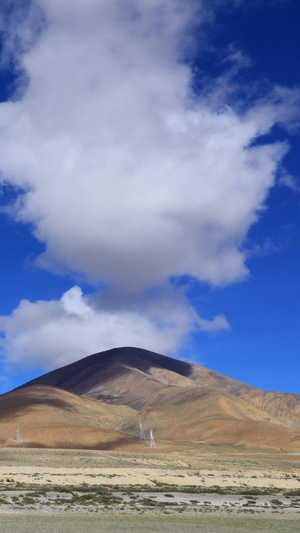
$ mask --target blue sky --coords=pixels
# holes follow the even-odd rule
[[[101,350],[124,345],[138,346],[198,363],[266,390],[300,393],[299,377],[299,264],[300,260],[299,215],[300,187],[299,164],[300,69],[299,5],[290,0],[209,2],[169,0],[116,2],[81,1],[51,0],[25,2],[10,0],[1,8],[0,115],[0,247],[0,289],[1,371],[0,392],[4,392],[44,372]]]

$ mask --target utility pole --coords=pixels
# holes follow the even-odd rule
[[[155,448],[156,446],[153,433],[153,429],[150,429],[150,446],[151,448]]]

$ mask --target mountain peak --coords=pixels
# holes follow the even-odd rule
[[[147,350],[135,347],[120,347],[91,355],[75,362],[50,372],[25,384],[24,386],[40,384],[54,386],[80,395],[84,395],[117,404],[125,404],[139,409],[147,405],[150,398],[163,386],[178,386],[185,387],[206,386],[224,389],[237,388],[251,388],[250,386],[206,368],[166,356]]]

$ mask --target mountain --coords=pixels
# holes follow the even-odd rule
[[[248,447],[258,449],[300,451],[300,396],[281,392],[266,392],[206,368],[137,348],[118,348],[89,356],[76,362],[48,373],[7,394],[0,396],[0,445],[21,445],[16,442],[16,423],[25,431],[28,445],[35,446],[70,447],[86,447],[102,449],[133,449],[141,451],[145,445],[139,441],[139,424],[142,420],[147,435],[152,427],[160,447],[168,446],[175,449],[183,443],[194,445],[212,444]]]
[[[206,368],[175,359],[142,349],[126,347],[127,348],[118,348],[95,354],[48,373],[21,386],[26,387],[30,385],[51,385],[78,394],[120,405],[127,405],[139,410],[151,403],[154,394],[166,386],[195,388],[205,386],[230,391],[255,391],[255,388]]]

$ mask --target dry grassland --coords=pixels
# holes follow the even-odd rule
[[[113,516],[77,516],[44,517],[36,516],[0,516],[0,524],[3,531],[19,531],[23,533],[67,533],[137,533],[162,533],[180,533],[184,531],[190,533],[299,533],[299,521],[287,519],[258,519],[254,517],[242,518],[233,518],[208,516],[202,517],[185,517],[181,516],[171,517],[158,516],[160,517],[138,516],[123,517]]]

